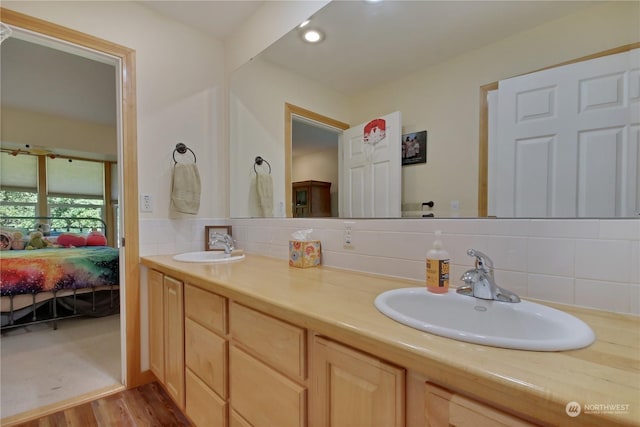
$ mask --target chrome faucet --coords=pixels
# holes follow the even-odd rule
[[[475,264],[477,268],[466,271],[461,278],[466,284],[456,289],[458,293],[482,299],[516,303],[520,302],[520,298],[514,293],[501,288],[495,283],[492,260],[485,254],[474,249],[468,249],[467,254],[472,257],[476,258]]]
[[[234,249],[234,241],[230,235],[225,233],[214,232],[210,234],[209,245],[210,247],[214,246],[219,243],[223,245],[225,254],[230,254]]]

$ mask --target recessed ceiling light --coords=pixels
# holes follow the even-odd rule
[[[303,33],[303,39],[308,42],[311,43],[315,43],[319,42],[323,40],[324,36],[322,32],[316,29],[309,29]]]

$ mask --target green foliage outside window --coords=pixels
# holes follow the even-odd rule
[[[36,216],[37,198],[37,193],[33,192],[0,190],[0,216],[23,217],[32,217]],[[14,220],[10,223],[4,222],[3,225],[6,226],[18,228],[29,228],[33,222],[32,220],[24,220]]]
[[[47,198],[48,206],[48,216],[55,217],[67,217],[78,218],[82,217],[93,218],[103,218],[103,209],[104,207],[102,199],[81,198],[53,196]],[[25,217],[32,218],[37,216],[37,194],[33,192],[28,192],[0,190],[0,216],[19,217]],[[17,219],[10,222],[4,220],[3,225],[12,227],[29,229],[33,228],[34,220],[24,219]],[[97,223],[90,221],[86,221],[86,227],[82,221],[76,222],[83,228],[66,229],[62,229],[58,231],[87,232],[91,227],[95,227]],[[54,228],[58,228],[60,225],[55,223],[50,225]]]

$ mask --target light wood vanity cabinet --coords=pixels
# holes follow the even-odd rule
[[[476,401],[452,392],[427,382],[425,386],[425,422],[427,427],[478,427],[485,426],[497,427],[501,426],[518,427],[532,427],[536,425]]]
[[[167,391],[173,398],[180,408],[184,410],[185,388],[184,363],[184,319],[183,296],[183,286],[182,282],[165,275],[163,282],[164,286],[164,327],[165,333],[164,337],[165,355],[165,384]]]
[[[297,426],[303,427],[380,426],[434,427],[447,426],[534,426],[528,422],[430,383],[425,378],[407,374],[405,369],[239,303],[150,269],[148,275],[150,339],[150,368],[178,405],[196,426],[244,427]]]
[[[320,337],[314,337],[312,380],[312,386],[315,393],[312,404],[313,418],[316,426],[353,426],[366,427],[370,426],[391,427],[400,427],[405,425],[405,370],[330,340]]]
[[[148,270],[148,295],[149,317],[149,363],[151,371],[155,374],[156,378],[163,384],[165,380],[164,369],[164,299],[163,294],[164,290],[163,281],[163,274],[155,270]]]
[[[148,283],[150,332],[149,337],[150,357],[150,369],[163,384],[168,392],[180,409],[184,410],[185,404],[184,347],[184,322],[183,299],[183,285],[181,281],[174,279],[154,270],[150,270]]]

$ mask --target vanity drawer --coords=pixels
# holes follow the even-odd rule
[[[305,361],[306,357],[306,335],[304,329],[290,324],[233,302],[230,306],[230,332],[234,340],[238,341],[245,347],[249,349],[264,362],[296,379],[303,381],[306,377],[306,366]]]
[[[193,422],[197,427],[220,426],[226,426],[228,414],[227,403],[216,394],[189,369],[186,369],[186,414]]]
[[[192,370],[197,376],[220,396],[223,398],[227,398],[227,341],[219,336],[190,319],[185,319],[185,354],[186,366]]]
[[[203,290],[192,285],[185,284],[185,310],[186,316],[194,320],[209,329],[223,335],[227,333],[227,299],[214,293]]]
[[[530,427],[534,427],[535,425],[512,415],[447,390],[427,382],[425,385],[425,419],[426,425],[433,426],[454,426],[464,427],[487,426]]]
[[[296,427],[302,427],[306,425],[306,389],[234,345],[230,349],[230,396],[231,408],[239,414],[246,422],[255,427],[283,426]]]

